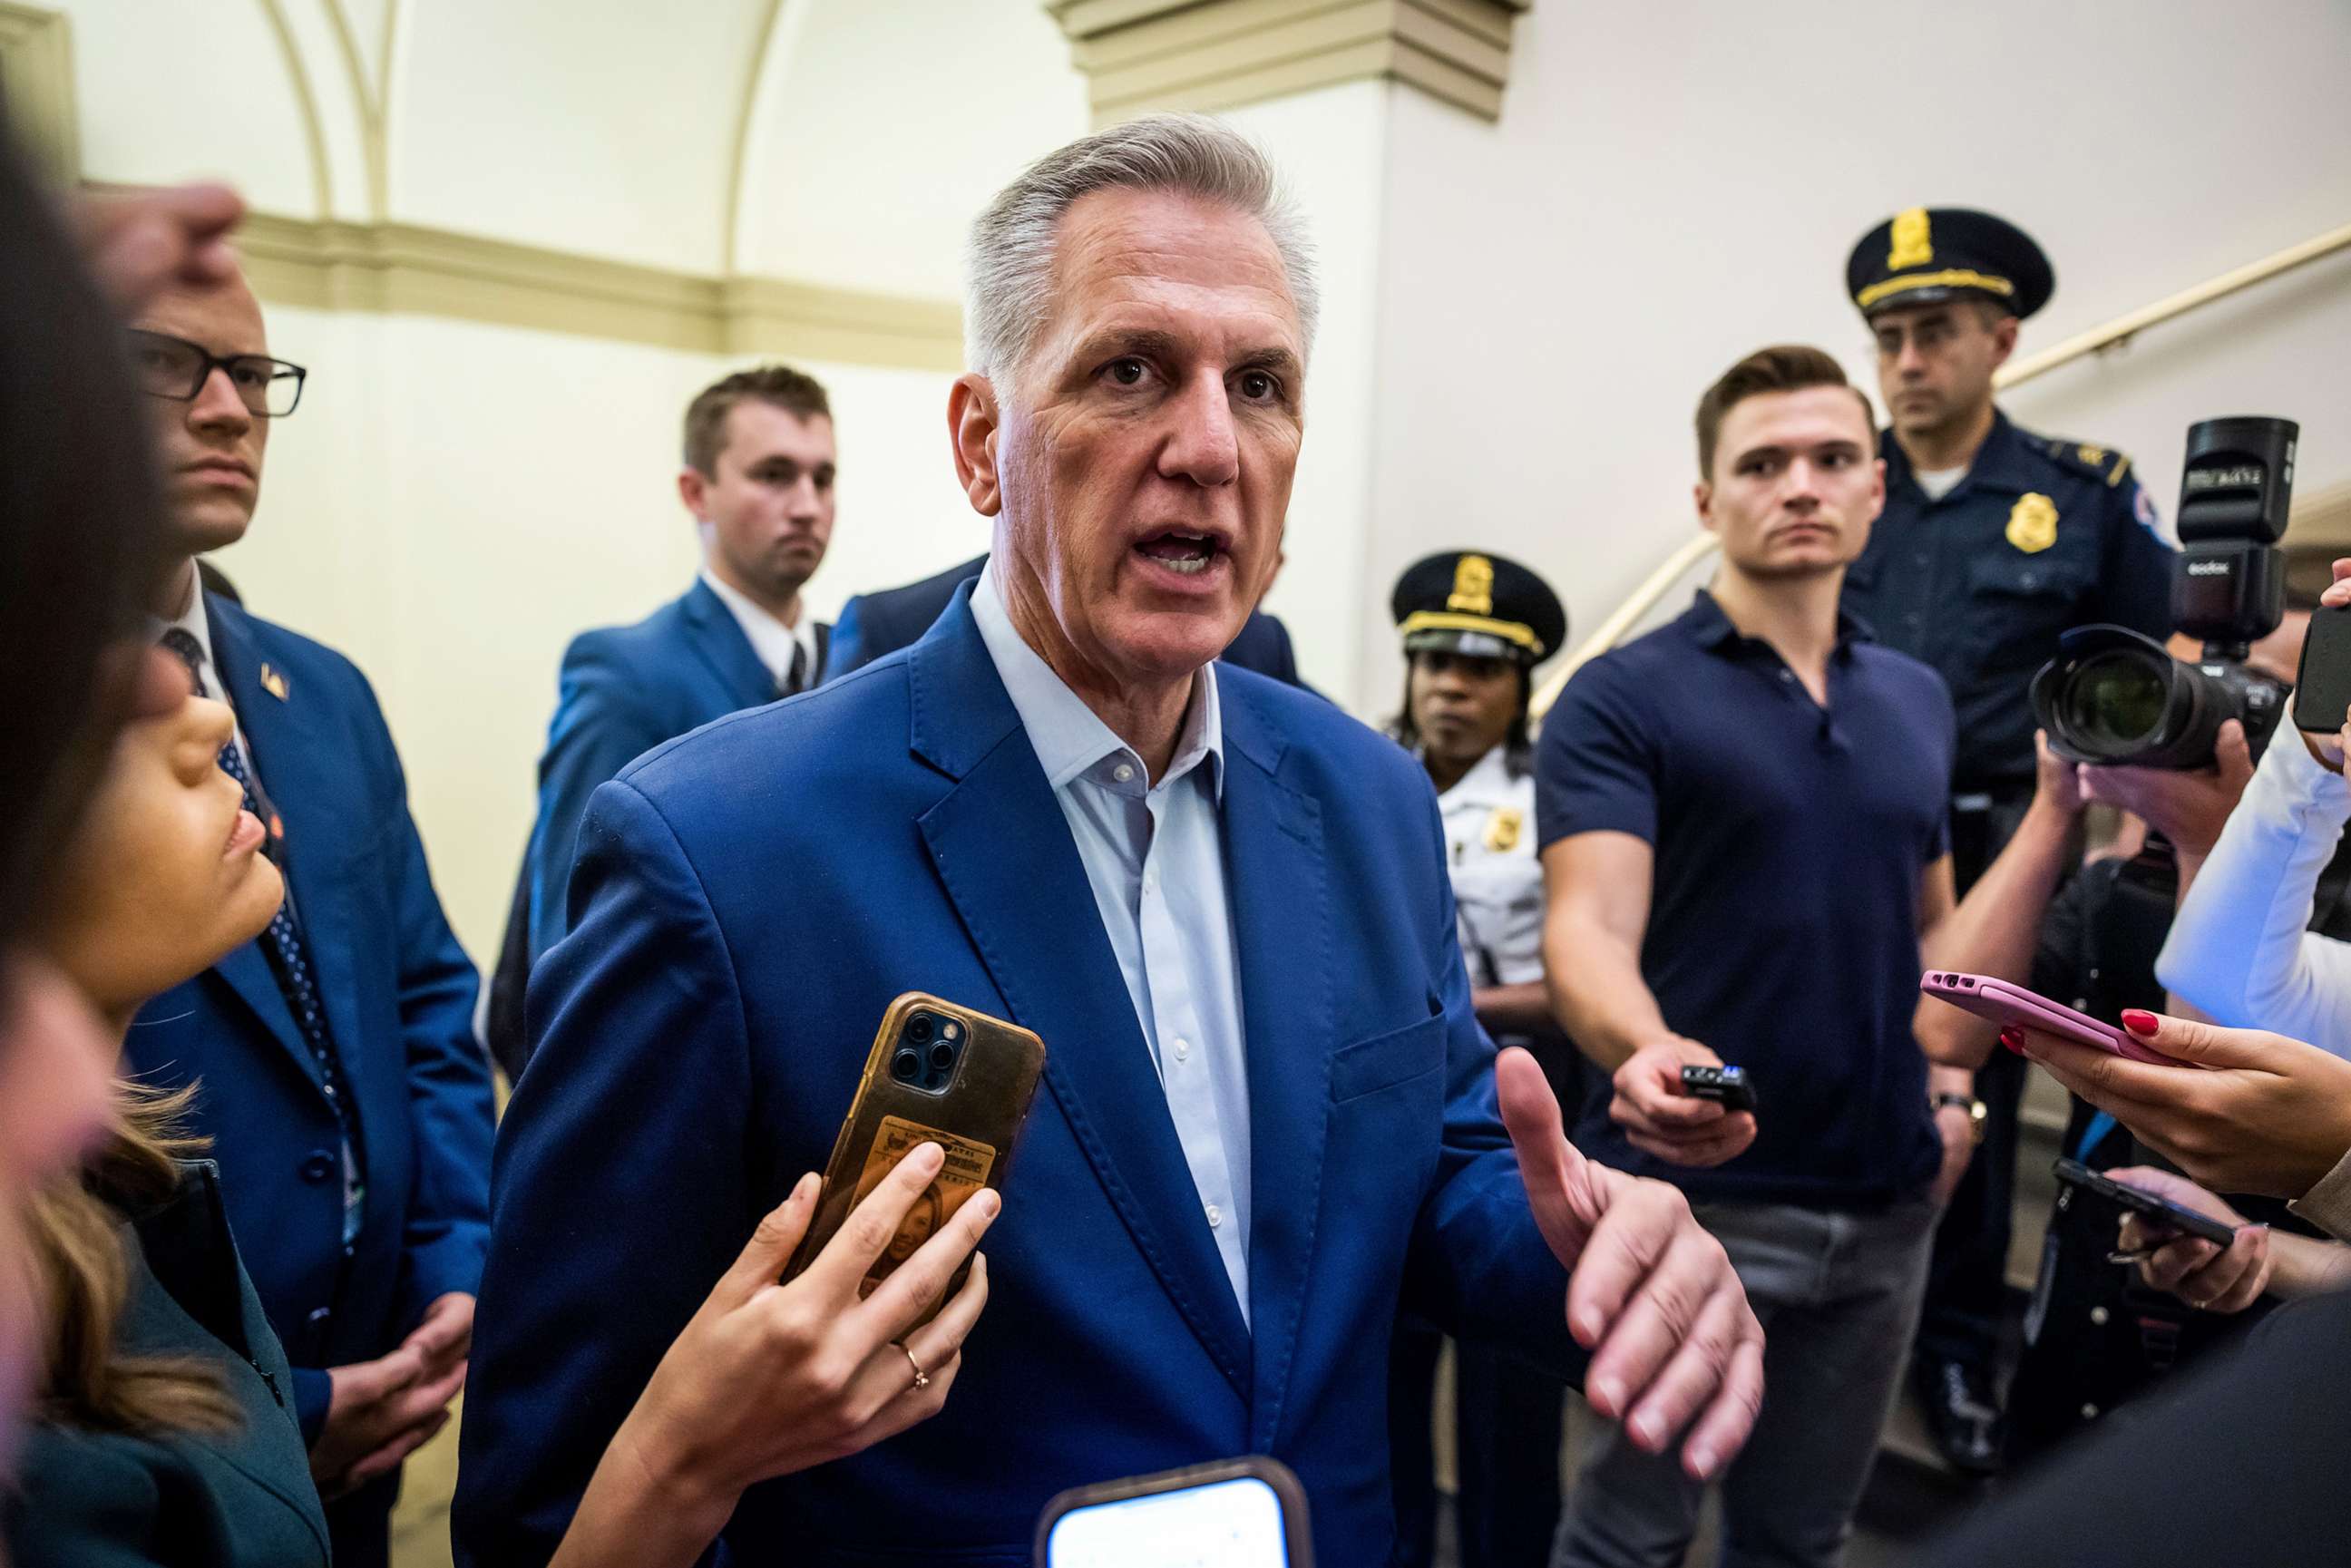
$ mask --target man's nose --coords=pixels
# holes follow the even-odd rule
[[[785,497],[788,515],[795,520],[812,520],[821,514],[821,496],[817,483],[813,476],[802,475],[789,488]]]
[[[209,372],[191,405],[188,419],[192,427],[202,430],[217,430],[239,435],[251,427],[253,415],[235,389],[226,370],[215,365]]]
[[[1160,471],[1171,477],[1183,477],[1201,486],[1223,486],[1238,478],[1238,440],[1228,397],[1222,375],[1207,369],[1189,382],[1170,406],[1174,426],[1163,451]]]
[[[1906,334],[1903,338],[1896,356],[1895,364],[1896,372],[1907,376],[1923,374],[1926,369],[1925,358],[1916,339]]]
[[[1789,463],[1782,499],[1785,506],[1800,509],[1808,509],[1819,505],[1821,471],[1818,465],[1809,459],[1798,458]]]

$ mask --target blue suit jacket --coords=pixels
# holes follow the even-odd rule
[[[634,625],[593,630],[574,639],[562,658],[559,700],[539,766],[538,808],[525,872],[530,882],[529,957],[533,963],[569,929],[566,896],[578,831],[592,793],[645,751],[723,716],[776,700],[777,684],[722,600],[699,578],[686,593]],[[815,628],[820,679],[826,654],[825,626]]]
[[[826,678],[846,674],[920,639],[940,617],[959,587],[976,579],[988,558],[984,554],[916,583],[852,598],[843,606],[824,665]],[[1220,659],[1293,685],[1305,685],[1299,674],[1289,633],[1278,617],[1254,611]]]
[[[1490,1047],[1471,1013],[1435,803],[1426,775],[1404,751],[1320,699],[1244,672],[1220,670],[1227,757],[1223,817],[1252,1101],[1251,1333],[1220,1263],[1144,1042],[1065,821],[961,595],[920,644],[817,692],[722,721],[642,758],[597,795],[580,835],[574,931],[534,973],[530,1011],[538,1051],[501,1132],[492,1247],[474,1352],[454,1528],[461,1563],[507,1565],[546,1561],[604,1447],[664,1352],[767,1211],[828,1155],[886,1004],[922,988],[1036,1030],[1050,1055],[997,1223],[987,1240],[992,1294],[942,1416],[861,1456],[751,1489],[716,1551],[727,1563],[1027,1564],[1040,1505],[1062,1487],[1254,1450],[1281,1456],[1307,1482],[1323,1562],[1374,1565],[1390,1550],[1386,1356],[1399,1300],[1444,1324],[1509,1338],[1561,1375],[1581,1364],[1562,1324],[1564,1274],[1540,1241],[1493,1103]]]
[[[267,1316],[286,1347],[305,1434],[313,1436],[327,1406],[327,1367],[373,1358],[392,1348],[438,1294],[476,1291],[486,1241],[493,1103],[487,1062],[472,1029],[478,977],[444,919],[407,805],[403,771],[374,695],[357,668],[340,654],[207,594],[214,660],[266,790],[284,822],[289,880],[364,1145],[368,1203],[351,1260],[341,1259],[342,1201],[336,1121],[316,1066],[258,944],[248,944],[142,1009],[125,1042],[126,1069],[166,1086],[201,1081],[192,1129],[211,1139],[231,1225]],[[282,680],[282,697],[263,685],[264,665]]]

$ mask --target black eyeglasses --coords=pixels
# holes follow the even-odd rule
[[[214,369],[224,371],[243,404],[255,416],[272,419],[290,414],[298,405],[308,371],[301,366],[261,355],[214,356],[200,345],[174,337],[134,329],[128,331],[131,365],[140,389],[149,395],[186,402],[199,396]]]

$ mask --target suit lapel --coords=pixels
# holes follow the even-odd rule
[[[1334,1009],[1332,988],[1339,963],[1318,803],[1279,781],[1284,742],[1249,701],[1244,681],[1227,681],[1222,687],[1227,765],[1223,810],[1228,889],[1232,910],[1246,1036],[1251,1123],[1250,1301],[1254,1343],[1252,1447],[1273,1451],[1314,1247],[1329,1103],[1328,1080]]]
[[[335,875],[349,854],[346,828],[351,806],[328,766],[333,745],[320,693],[273,665],[265,677],[265,663],[251,622],[238,607],[208,594],[207,604],[214,663],[245,736],[258,780],[283,824],[283,864],[314,977],[333,1037],[346,1053],[358,1046],[354,957]],[[307,1077],[323,1087],[319,1068],[296,1022],[258,941],[237,950],[215,967],[262,1017]]]
[[[1180,1313],[1242,1397],[1249,1392],[1249,1334],[1205,1219],[1153,1064],[1066,823],[960,592],[911,659],[914,751],[957,782],[919,822],[935,868],[1014,1019],[1040,1034],[1048,1048],[1046,1084],[1111,1200]]]
[[[764,706],[777,699],[777,682],[761,661],[732,612],[705,582],[698,579],[679,603],[697,653],[729,693],[737,708]]]

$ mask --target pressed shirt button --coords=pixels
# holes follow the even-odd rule
[[[1180,1061],[1188,1060],[1190,1047],[1187,1040],[1178,1036],[1173,1042],[1174,1055]]]
[[[1113,768],[1113,777],[1117,782],[1123,783],[1131,781],[1135,772],[1132,765],[1122,762]]]
[[[1206,1207],[1206,1216],[1212,1229],[1217,1228],[1221,1225],[1222,1212],[1217,1205],[1211,1203]]]
[[[1143,879],[1143,887],[1145,894],[1155,893],[1158,883],[1158,879],[1155,866],[1146,868]]]

